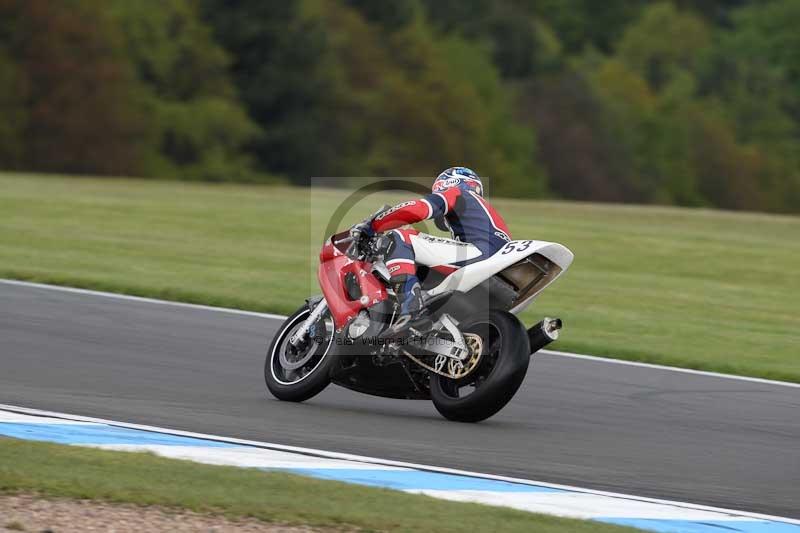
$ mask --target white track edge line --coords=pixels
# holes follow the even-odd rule
[[[711,377],[728,379],[773,385],[800,388],[800,383],[788,382],[748,376],[744,376],[685,368],[669,366],[643,362],[609,358],[605,357],[542,349],[538,353],[545,355],[593,361],[605,363],[616,364],[683,373]]]
[[[230,308],[165,300],[101,291],[48,284],[0,278],[0,284],[46,289],[86,295],[105,297],[147,303],[234,314],[280,320],[288,318],[284,315],[249,311]],[[684,368],[604,357],[543,349],[536,353],[544,355],[586,360],[605,363],[624,365],[712,377],[796,388],[800,388],[800,383],[796,383],[776,380]]]
[[[53,290],[70,293],[111,298],[138,302],[147,303],[218,312],[283,320],[288,317],[284,315],[241,310],[232,308],[210,306],[206,305],[174,301],[143,297],[131,295],[64,286],[0,278],[0,283],[9,285]]]
[[[791,518],[744,511],[740,511],[704,505],[624,494],[579,487],[469,471],[414,463],[382,459],[366,456],[272,443],[206,434],[110,420],[29,408],[4,404],[0,404],[0,410],[38,416],[61,418],[69,420],[103,424],[119,427],[179,436],[218,441],[233,444],[238,444],[313,455],[325,458],[344,460],[387,466],[403,467],[420,470],[529,485],[539,486],[615,498],[721,513],[736,517],[742,517],[800,525],[800,520]]]

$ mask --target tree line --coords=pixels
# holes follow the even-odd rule
[[[56,0],[0,0],[0,168],[36,171],[177,178],[191,180],[307,183],[311,176],[339,177],[343,185],[349,176],[427,176],[453,164],[465,164],[492,178],[494,195],[669,204],[787,212],[800,212],[800,2],[793,0],[385,0]]]

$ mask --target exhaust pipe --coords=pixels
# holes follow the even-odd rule
[[[553,318],[545,317],[542,321],[527,330],[529,343],[531,352],[529,353],[532,355],[552,342],[558,339],[560,330],[563,326],[561,318]]]

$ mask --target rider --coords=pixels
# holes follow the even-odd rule
[[[384,256],[391,277],[389,281],[401,306],[395,328],[400,328],[422,317],[424,313],[420,283],[417,274],[416,264],[421,264],[446,275],[465,265],[485,259],[497,252],[511,239],[506,223],[483,196],[483,185],[477,173],[465,167],[452,167],[442,172],[433,183],[432,192],[420,199],[403,202],[354,226],[350,232],[355,239],[370,238],[377,233],[387,232],[388,242]],[[449,229],[453,240],[425,234],[410,228],[400,228],[428,219],[436,219],[439,229]]]

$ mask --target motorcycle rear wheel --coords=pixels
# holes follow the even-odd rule
[[[286,319],[274,336],[267,352],[264,371],[266,385],[271,394],[282,401],[302,402],[318,394],[330,384],[330,371],[335,361],[335,334],[333,322],[330,312],[326,311],[308,334],[309,340],[306,346],[300,350],[295,350],[288,341],[312,311],[305,305]]]
[[[500,310],[491,310],[486,315],[462,322],[459,327],[465,333],[475,333],[481,336],[483,346],[480,363],[469,375],[459,379],[453,379],[438,375],[432,375],[430,382],[431,399],[438,412],[450,420],[462,422],[476,422],[484,420],[492,416],[502,409],[513,397],[524,380],[529,363],[530,351],[526,330],[517,317],[509,312]]]

